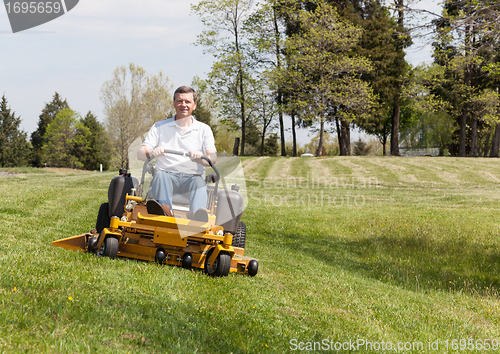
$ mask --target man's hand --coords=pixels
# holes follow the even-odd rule
[[[190,152],[189,150],[191,160],[195,161],[196,160],[200,160],[203,155],[204,154],[200,151],[195,150],[191,150]]]
[[[190,159],[195,162],[203,164],[205,167],[209,167],[211,165],[205,160],[200,158],[205,155],[200,151],[194,150],[193,150],[189,151],[190,155]],[[210,159],[214,165],[217,156],[215,151],[207,151],[206,157]]]
[[[154,149],[153,150],[151,155],[156,157],[165,156],[167,155],[164,152],[164,148],[160,146],[159,146]]]

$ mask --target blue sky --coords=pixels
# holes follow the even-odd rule
[[[203,28],[197,16],[191,13],[191,4],[198,1],[162,0],[80,0],[77,6],[62,17],[32,29],[12,34],[5,7],[0,5],[0,40],[1,44],[0,69],[0,95],[5,94],[10,106],[22,120],[22,128],[29,134],[36,129],[39,115],[45,104],[50,101],[56,91],[67,100],[71,108],[84,115],[91,110],[102,122],[103,118],[103,105],[99,99],[100,90],[103,83],[110,78],[115,67],[133,62],[143,67],[148,73],[155,74],[161,71],[177,86],[189,84],[195,75],[205,78],[212,64],[212,57],[202,54],[202,48],[192,45]],[[430,61],[430,48],[419,48],[415,46],[408,51],[407,59],[413,64]],[[425,0],[418,6],[428,9],[437,8],[437,1]],[[306,141],[304,132],[302,142]]]

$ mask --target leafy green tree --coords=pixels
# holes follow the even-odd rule
[[[42,148],[42,160],[47,166],[69,168],[82,168],[83,165],[75,154],[74,145],[87,145],[86,137],[90,135],[88,129],[79,123],[78,116],[74,111],[68,108],[64,108],[56,114],[51,123],[47,126],[45,134],[45,143]],[[78,136],[76,134],[80,132]]]
[[[365,116],[365,120],[357,119],[356,122],[359,127],[368,133],[377,137],[383,147],[383,154],[386,155],[386,146],[392,133],[395,93],[399,91],[401,76],[405,72],[407,65],[401,58],[401,47],[395,35],[398,30],[398,24],[390,15],[389,10],[377,1],[366,1],[365,6],[353,7],[349,12],[349,6],[342,12],[355,23],[363,27],[363,33],[361,39],[356,48],[356,52],[362,56],[370,58],[374,70],[362,75],[363,79],[370,83],[376,97],[376,106],[371,115]]]
[[[4,94],[0,103],[0,167],[10,167],[25,166],[28,164],[30,151],[26,133],[20,129],[21,118],[15,116],[15,114],[8,106],[8,102]]]
[[[404,82],[408,76],[408,65],[405,59],[405,55],[404,48],[410,46],[412,42],[409,36],[409,32],[405,26],[405,7],[404,0],[394,0],[394,5],[397,14],[396,19],[397,25],[397,29],[394,34],[396,45],[396,55],[394,59],[394,65],[391,67],[392,71],[391,77],[396,78],[392,98],[391,136],[391,155],[395,156],[399,156],[399,134],[402,102],[401,102],[404,89]]]
[[[245,25],[249,34],[249,39],[251,47],[253,48],[252,55],[257,64],[265,71],[281,70],[284,64],[284,43],[286,36],[286,28],[285,19],[288,13],[291,9],[286,0],[270,0],[261,3],[259,8],[251,15]],[[280,136],[281,156],[286,156],[285,142],[284,113],[284,96],[285,88],[281,86],[281,82],[274,82],[267,77],[268,84],[263,86],[269,86],[272,90],[271,94],[276,102],[277,114],[279,126]],[[263,76],[268,76],[265,72]],[[293,143],[296,144],[296,139]]]
[[[262,151],[262,156],[276,156],[278,152],[279,148],[279,144],[278,143],[279,139],[277,134],[275,133],[271,133],[265,140],[265,142]]]
[[[497,91],[499,87],[498,77],[494,74],[498,61],[498,41],[500,35],[497,17],[500,12],[497,4],[486,1],[445,1],[442,17],[434,21],[437,35],[434,42],[434,61],[443,68],[443,73],[439,79],[431,82],[432,88],[438,97],[447,103],[447,112],[457,120],[458,130],[454,135],[458,141],[451,146],[458,146],[457,152],[459,156],[477,156],[481,154],[480,141],[485,134],[481,130],[488,130],[497,123],[489,119],[498,115],[495,103],[499,101]]]
[[[317,152],[318,157],[322,152],[323,136],[326,121],[333,118],[342,123],[343,138],[347,145],[349,141],[348,133],[349,129],[347,124],[355,118],[368,113],[373,101],[372,92],[368,84],[359,78],[360,74],[370,71],[371,65],[368,59],[354,55],[353,50],[361,37],[362,29],[353,25],[339,17],[336,10],[331,6],[320,2],[314,11],[301,11],[298,15],[302,33],[293,35],[287,39],[286,49],[290,54],[293,70],[283,70],[278,73],[278,80],[285,86],[289,85],[294,88],[295,104],[308,114],[310,121],[319,121],[319,144]],[[349,155],[350,151],[343,151],[341,145],[341,154]]]
[[[61,97],[56,91],[52,100],[52,101],[46,104],[39,117],[38,126],[36,130],[31,134],[32,154],[32,165],[36,167],[42,165],[42,148],[46,141],[45,136],[46,130],[49,124],[52,123],[54,117],[60,110],[65,108],[69,108],[68,104],[65,98],[63,101]]]
[[[266,82],[268,82],[264,76],[263,76],[261,80],[253,80],[254,85],[249,92],[249,96],[252,96],[252,104],[250,108],[250,114],[255,118],[251,121],[256,123],[255,124],[259,130],[259,134],[261,138],[260,151],[260,155],[263,156],[267,154],[265,151],[266,147],[265,146],[268,139],[267,135],[268,131],[274,128],[273,123],[276,117],[282,112],[279,105],[275,99],[275,96],[271,92]]]
[[[227,117],[238,117],[238,124],[241,131],[241,154],[244,155],[247,137],[247,125],[250,119],[247,112],[248,104],[246,95],[247,81],[250,76],[250,62],[247,50],[247,34],[244,30],[244,23],[252,10],[253,0],[203,0],[192,6],[192,10],[199,16],[206,29],[199,35],[196,44],[206,47],[206,51],[214,56],[216,60],[209,75],[208,81],[219,99],[223,120]]]
[[[76,128],[76,135],[74,143],[74,149],[75,155],[82,164],[84,169],[91,170],[99,170],[101,163],[104,170],[109,169],[111,156],[109,138],[103,125],[97,120],[96,116],[89,111],[85,117],[81,119],[81,124],[78,124]]]
[[[366,142],[361,139],[361,137],[359,137],[357,141],[354,143],[353,152],[354,156],[366,156],[370,154],[371,152],[372,146]]]

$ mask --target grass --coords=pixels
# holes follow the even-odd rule
[[[500,227],[498,221],[500,205],[500,161],[495,159],[423,158],[339,158],[242,158],[250,180],[247,184],[249,203],[243,218],[248,228],[247,253],[259,260],[259,272],[255,278],[231,274],[225,278],[210,278],[201,272],[124,259],[113,260],[52,247],[53,240],[85,232],[94,227],[99,205],[106,200],[108,184],[115,172],[43,172],[27,169],[0,179],[3,198],[0,208],[0,353],[282,353],[310,349],[322,352],[327,342],[334,353],[334,344],[371,342],[372,347],[360,345],[360,352],[380,352],[380,342],[403,345],[399,352],[453,352],[452,341],[461,349],[467,349],[460,340],[472,340],[475,345],[500,338]],[[439,339],[437,351],[428,348]]]

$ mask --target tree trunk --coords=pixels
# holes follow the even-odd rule
[[[282,91],[280,86],[278,86],[277,93],[277,101],[279,112],[280,137],[281,147],[281,156],[286,156],[285,139],[285,133],[284,128],[282,107],[283,95]],[[281,68],[280,51],[281,53],[280,44],[280,34],[278,22],[278,18],[275,7],[273,5],[273,17],[275,36],[276,65],[278,70]]]
[[[241,113],[241,130],[242,134],[241,139],[241,155],[244,155],[245,153],[244,149],[245,147],[246,124],[245,113],[245,108],[243,94],[243,80],[241,77],[240,88],[240,97],[241,101],[240,105]]]
[[[495,131],[494,136],[492,140],[492,144],[490,153],[490,157],[499,157],[500,136],[500,123],[496,123],[495,127]]]
[[[316,153],[316,157],[318,157],[322,156],[322,151],[324,135],[324,126],[325,120],[326,119],[322,118],[320,120],[320,132],[318,148]]]
[[[383,149],[383,156],[386,156],[386,148],[387,140],[387,136],[384,134],[383,138],[379,140],[381,142]]]
[[[340,156],[345,156],[345,147],[343,141],[342,131],[339,120],[338,118],[335,118],[336,129],[337,133],[339,148],[339,152]]]
[[[262,132],[261,147],[261,156],[264,156],[264,152],[265,136],[266,128],[264,125],[263,134]]]
[[[460,124],[459,145],[459,149],[458,156],[461,157],[465,157],[466,155],[466,130],[467,116],[465,111],[462,111],[462,113],[460,119]]]
[[[399,94],[398,96],[395,100],[393,108],[392,120],[391,137],[391,146],[390,151],[392,156],[400,156],[399,149],[399,139],[398,135],[399,135],[400,112],[400,101]]]
[[[439,138],[439,151],[438,156],[444,156],[444,152],[445,146],[443,143],[441,136]]]
[[[297,155],[297,140],[296,136],[295,117],[295,112],[292,112],[291,116],[292,130],[293,147],[292,148],[292,156],[296,157]]]
[[[281,156],[286,156],[285,136],[285,132],[283,120],[283,113],[281,109],[281,102],[279,102],[279,123],[280,127],[281,151]],[[281,101],[281,100],[278,96],[278,100]]]
[[[471,147],[470,156],[475,157],[479,156],[478,155],[478,130],[477,125],[478,123],[477,118],[473,118],[471,124]]]
[[[341,127],[343,139],[344,153],[343,157],[344,156],[351,156],[350,139],[350,124],[347,120],[341,119]]]
[[[239,146],[240,142],[240,138],[236,136],[233,148],[233,154],[234,156],[238,156]]]

